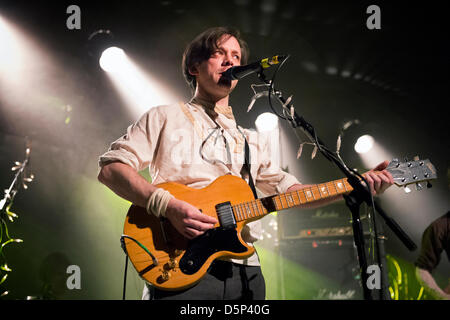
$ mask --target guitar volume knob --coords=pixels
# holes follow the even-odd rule
[[[164,281],[170,280],[169,279],[171,275],[170,272],[166,271],[164,271],[161,276],[161,279]]]
[[[167,266],[171,269],[174,269],[177,265],[177,261],[174,259],[170,259],[172,260],[169,260],[167,264],[169,265]]]

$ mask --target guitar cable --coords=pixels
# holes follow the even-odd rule
[[[125,255],[125,263],[124,274],[123,289],[122,300],[126,300],[126,285],[127,275],[128,259],[128,255]]]
[[[126,294],[126,284],[127,276],[128,262],[129,258],[125,243],[125,238],[129,239],[133,241],[141,247],[145,252],[149,254],[149,255],[152,259],[153,264],[156,266],[158,265],[158,262],[155,256],[141,243],[137,240],[127,235],[123,234],[120,238],[121,246],[125,254],[125,265],[124,272],[123,291],[122,300],[125,300]]]

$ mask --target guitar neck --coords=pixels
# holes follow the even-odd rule
[[[255,220],[275,211],[280,211],[305,204],[312,203],[325,199],[346,193],[351,192],[353,189],[346,179],[348,178],[345,178],[303,188],[299,190],[275,195],[238,204],[233,206],[236,221]]]
[[[303,188],[299,190],[271,196],[242,203],[233,206],[233,210],[236,222],[250,220],[255,220],[274,211],[278,211],[322,200],[353,191],[353,187],[349,183],[346,177],[342,179],[336,180]],[[436,170],[432,163],[428,160],[420,160],[415,158],[413,161],[400,162],[396,158],[387,166],[386,170],[392,175],[394,182],[397,186],[405,186],[413,183],[418,185],[418,190],[422,189],[419,183],[437,178]],[[378,174],[382,174],[378,171],[374,172]]]

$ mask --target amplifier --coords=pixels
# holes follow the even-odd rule
[[[281,264],[280,269],[280,281],[279,285],[280,295],[281,299],[320,300],[358,300],[363,298],[363,294],[361,284],[359,280],[359,268],[356,249],[351,238],[348,237],[336,239],[307,239],[285,240],[280,241],[279,251]]]
[[[351,213],[345,204],[338,203],[316,209],[304,209],[294,208],[286,210],[277,215],[280,240],[299,239],[311,239],[353,237],[352,220]],[[365,224],[367,224],[365,215],[361,214],[361,220],[363,225],[363,229],[366,230]]]
[[[325,238],[332,237],[353,236],[352,226],[344,226],[346,227],[341,227],[317,228],[299,229],[298,234],[293,236],[291,235],[285,235],[282,239],[306,239]]]

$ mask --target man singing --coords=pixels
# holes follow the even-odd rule
[[[110,149],[100,157],[99,163],[101,168],[98,179],[118,195],[147,210],[149,214],[167,218],[177,231],[186,238],[192,239],[201,235],[213,227],[219,221],[202,213],[195,206],[176,198],[167,191],[156,186],[163,182],[177,182],[192,188],[204,188],[221,176],[229,174],[240,177],[249,182],[249,174],[243,170],[245,145],[246,140],[250,148],[251,172],[256,188],[263,193],[269,195],[299,190],[309,186],[300,183],[297,178],[283,171],[273,162],[268,146],[270,135],[263,137],[237,125],[232,108],[229,104],[229,96],[237,84],[238,80],[230,80],[222,75],[228,68],[246,64],[249,56],[248,47],[238,31],[231,28],[217,27],[206,30],[189,43],[184,53],[182,61],[184,76],[194,93],[190,102],[152,107],[135,123],[129,126],[126,133],[110,145]],[[265,299],[265,285],[257,252],[247,259],[216,259],[202,280],[191,288],[180,291],[165,291],[146,284],[143,299]],[[393,177],[386,171],[387,161],[364,174],[373,194],[380,194],[393,184]],[[251,244],[259,238],[260,222],[256,221],[246,225],[241,232],[244,241]],[[315,203],[321,206],[342,200],[342,196],[335,196]],[[149,167],[152,180],[151,184],[137,172]]]

